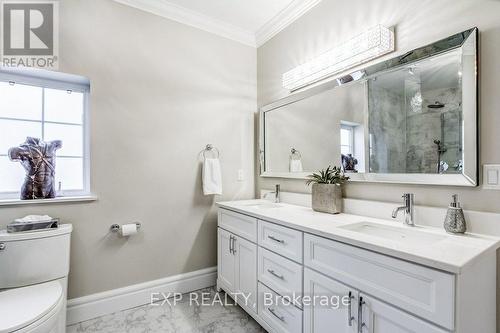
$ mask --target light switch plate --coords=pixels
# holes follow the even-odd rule
[[[488,165],[483,165],[483,188],[485,189],[500,190],[500,165],[494,165],[490,164]]]
[[[239,181],[243,181],[245,180],[244,177],[245,179],[244,175],[244,171],[243,169],[239,169],[238,172],[237,180]]]

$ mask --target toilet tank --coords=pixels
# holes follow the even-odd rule
[[[70,247],[70,240],[72,229],[72,224],[62,224],[56,229],[50,229],[45,231],[14,233],[8,233],[4,230],[0,231],[0,289],[5,289],[31,285],[65,277],[69,274]]]

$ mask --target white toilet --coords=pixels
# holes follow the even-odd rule
[[[66,324],[67,278],[69,271],[70,247],[70,238],[73,225],[65,224],[56,229],[44,231],[16,233],[8,233],[4,230],[0,232],[0,333],[64,333]]]

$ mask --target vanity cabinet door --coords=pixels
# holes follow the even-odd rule
[[[257,245],[237,236],[233,236],[234,238],[233,244],[236,260],[235,266],[236,270],[236,291],[241,294],[237,296],[239,305],[242,301],[246,307],[256,313],[257,313]]]
[[[219,284],[225,288],[227,292],[232,292],[236,291],[236,257],[233,253],[233,235],[223,229],[218,228],[218,278]]]
[[[223,289],[241,306],[248,311],[257,312],[257,245],[233,234],[221,228],[218,228],[218,287]]]
[[[304,333],[357,333],[358,291],[343,284],[316,272],[306,268],[304,271],[304,296],[308,296],[311,300],[310,304],[306,304],[306,298],[303,302],[304,316]],[[392,333],[389,330],[382,333]],[[324,303],[327,297],[327,303]]]
[[[455,327],[455,275],[405,261],[313,235],[305,234],[304,241],[304,265],[344,283],[415,315],[435,323],[452,331]]]
[[[416,332],[435,333],[446,333],[448,332],[422,320],[362,293],[359,296],[359,305],[361,309],[359,317],[362,327],[360,331],[362,333],[412,333]]]

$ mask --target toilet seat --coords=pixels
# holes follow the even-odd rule
[[[25,332],[37,332],[36,328],[40,326],[49,326],[44,322],[53,320],[55,314],[59,313],[64,299],[63,290],[60,281],[52,281],[25,287],[11,289],[0,291],[0,327],[0,333]]]

